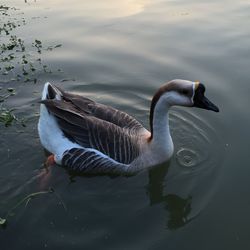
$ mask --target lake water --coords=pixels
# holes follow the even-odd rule
[[[0,0],[0,98],[1,102],[0,147],[0,217],[4,219],[9,210],[6,224],[0,227],[0,250],[11,249],[164,249],[221,250],[250,249],[250,196],[249,139],[250,117],[249,105],[250,83],[249,69],[250,61],[250,2],[246,0],[235,1],[231,0],[210,1],[184,0],[163,1],[157,0],[86,1],[74,0],[33,1]],[[149,105],[153,94],[162,83],[175,78],[199,80],[207,86],[207,95],[220,109],[220,113],[188,108],[173,108],[170,115],[172,134],[175,146],[175,154],[169,163],[131,177],[87,176],[72,176],[58,165],[47,170],[42,167],[46,157],[38,138],[37,125],[39,114],[39,99],[44,82],[49,81],[69,91],[80,93],[99,102],[110,105],[125,111],[134,116],[148,128]],[[13,209],[23,198],[32,193],[48,190],[52,187],[55,192],[36,196]],[[7,128],[3,122],[11,121],[12,115],[17,116]]]

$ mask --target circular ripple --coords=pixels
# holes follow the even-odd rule
[[[193,110],[174,108],[170,114],[170,127],[175,149],[175,155],[168,172],[166,189],[169,194],[177,194],[180,198],[192,197],[190,213],[186,216],[188,221],[197,216],[205,207],[208,203],[216,189],[216,185],[215,184],[218,179],[221,163],[224,153],[222,140],[220,136],[216,131],[209,123],[210,119],[203,111],[199,117],[199,112],[191,111]]]
[[[197,152],[191,149],[186,148],[182,148],[177,151],[176,156],[177,161],[181,166],[186,167],[194,167],[198,165],[201,161],[200,156]]]
[[[190,112],[181,110],[173,111],[170,117],[171,126],[171,130],[173,137],[175,148],[175,155],[177,164],[182,167],[189,168],[193,171],[200,170],[209,166],[218,158],[218,150],[215,148],[220,144],[218,140],[218,136],[213,128],[208,123],[208,122]]]

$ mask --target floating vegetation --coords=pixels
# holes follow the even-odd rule
[[[42,44],[43,43],[39,40],[35,39],[34,43],[32,43],[33,46],[37,48],[37,52],[40,54],[41,54]]]
[[[16,109],[8,109],[1,106],[0,107],[0,123],[2,123],[7,127],[11,126],[13,123],[14,122],[18,123],[19,124],[24,127],[26,127],[25,120],[24,118],[18,119],[20,118],[17,118],[13,112]]]
[[[10,110],[4,109],[6,108],[1,108],[0,115],[0,121],[2,124],[3,122],[6,127],[7,127],[11,125],[13,121],[17,120],[17,119],[13,113],[12,114],[13,110],[12,109]]]
[[[13,96],[16,94],[15,89],[13,88],[7,88],[7,92],[3,94],[1,92],[3,90],[1,87],[0,91],[0,102],[2,102],[8,98],[8,97]]]
[[[64,78],[66,79],[62,79],[61,82],[72,81],[77,81],[73,78]]]
[[[11,35],[7,41],[7,42],[0,45],[1,54],[2,54],[7,51],[11,51],[15,49],[16,52],[24,52],[25,50],[24,41],[20,38],[19,38],[15,35]]]
[[[18,125],[19,124],[24,127],[26,127],[25,120],[24,118],[20,119],[15,116],[14,111],[16,109],[8,109],[2,106],[4,105],[2,104],[0,106],[0,123],[4,124],[5,128],[11,126],[15,121]],[[14,88],[7,88],[6,92],[3,95],[2,93],[3,89],[1,87],[0,92],[0,103],[2,103],[7,99],[11,96],[17,95]]]
[[[17,10],[17,8],[13,7],[3,6],[5,5],[0,5],[0,14],[5,15],[3,16],[8,16],[10,15],[6,12],[9,10]]]
[[[7,222],[9,217],[14,215],[14,211],[20,206],[25,203],[25,207],[27,207],[27,206],[31,200],[41,195],[47,194],[51,194],[53,193],[63,206],[66,212],[66,207],[60,196],[57,194],[53,188],[50,188],[49,190],[32,193],[26,196],[14,205],[7,213],[4,219],[0,217],[0,226],[6,226]]]
[[[59,44],[54,46],[50,46],[46,49],[49,51],[54,50],[52,49],[58,48],[62,46],[62,44]]]
[[[0,77],[3,82],[17,81],[38,83],[40,73],[51,74],[52,72],[51,68],[43,62],[42,57],[43,52],[48,53],[53,50],[62,47],[62,44],[49,45],[42,42],[41,38],[34,38],[27,42],[20,34],[17,29],[19,29],[23,26],[27,25],[23,12],[16,8],[3,5],[0,5],[0,35],[1,39],[0,46]],[[4,89],[0,87],[0,123],[7,127],[8,127],[15,123],[25,126],[25,119],[17,118],[15,114],[15,108],[8,108],[3,105],[7,98],[16,94],[15,89],[11,88]],[[62,70],[57,70],[57,72],[62,72]]]
[[[42,72],[50,74],[53,72],[48,65],[44,64],[41,57],[43,52],[51,51],[62,46],[62,44],[50,45],[44,45],[41,39],[34,38],[32,42],[27,42],[20,36],[15,34],[16,29],[22,26],[26,25],[26,20],[21,16],[25,13],[19,12],[17,8],[1,5],[0,8],[1,23],[0,24],[0,34],[1,38],[0,49],[0,73],[7,81],[11,80],[37,83],[38,80],[36,74]],[[60,69],[58,72],[62,72]]]

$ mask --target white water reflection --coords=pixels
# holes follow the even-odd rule
[[[65,0],[54,0],[49,2],[50,8],[58,8],[63,9],[68,11],[66,12],[74,12],[74,16],[82,16],[96,18],[110,18],[125,17],[129,16],[134,15],[143,11],[146,5],[148,5],[152,0],[118,0],[120,1],[112,0],[103,1],[97,0],[87,0],[83,1],[77,0],[73,0],[69,1]],[[38,2],[37,0],[36,4],[40,4],[45,5],[47,1],[42,1]]]

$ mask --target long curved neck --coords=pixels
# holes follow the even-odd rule
[[[169,110],[171,105],[169,104],[168,100],[168,96],[165,94],[164,98],[159,98],[156,100],[153,99],[152,101],[150,113],[150,122],[151,132],[150,143],[151,143],[158,148],[169,151],[169,152],[173,150],[173,144],[172,139],[170,134],[169,121]]]

